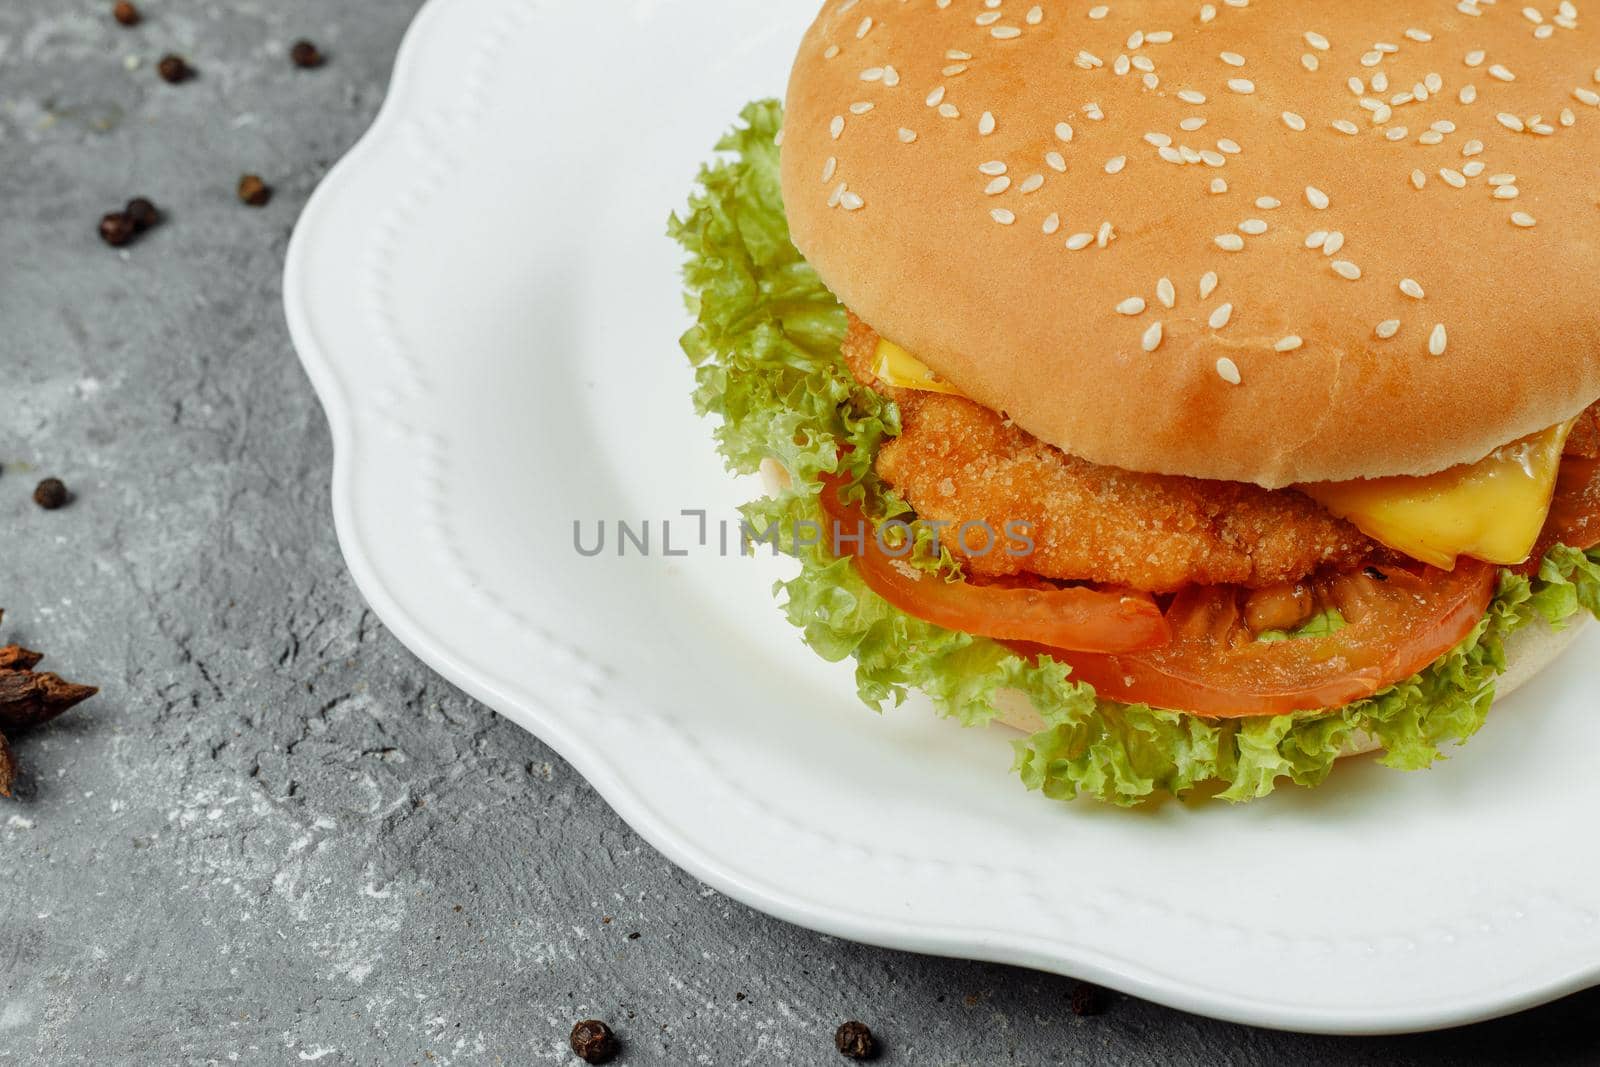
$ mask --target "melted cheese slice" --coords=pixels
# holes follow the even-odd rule
[[[932,370],[904,349],[886,340],[880,339],[876,351],[876,359],[873,371],[875,377],[885,384],[893,387],[954,395],[961,395],[958,390],[939,379]]]
[[[1564,449],[1573,421],[1501,447],[1483,461],[1423,477],[1393,477],[1342,483],[1325,483],[1301,486],[1302,491],[1376,540],[1419,561],[1452,570],[1459,555],[1467,555],[1493,564],[1514,565],[1525,562],[1538,540],[1550,508]]]

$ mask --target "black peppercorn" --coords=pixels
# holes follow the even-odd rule
[[[70,495],[64,483],[56,478],[47,478],[39,483],[35,489],[33,495],[34,502],[41,508],[47,510],[56,510],[66,505],[70,499]]]
[[[123,247],[133,240],[137,230],[133,222],[124,212],[116,212],[104,215],[99,224],[99,235],[104,242],[113,247]]]
[[[316,45],[311,41],[302,39],[296,42],[290,50],[290,57],[295,66],[302,69],[312,69],[322,66],[324,62],[324,57]]]
[[[876,1057],[878,1050],[876,1041],[870,1029],[862,1022],[851,1020],[839,1026],[835,1034],[835,1045],[838,1052],[847,1058],[855,1060],[869,1060]]]
[[[1101,1014],[1105,1008],[1105,990],[1091,983],[1078,981],[1073,990],[1071,997],[1071,1011],[1078,1016],[1093,1016]]]
[[[189,80],[194,76],[195,72],[185,59],[175,54],[169,54],[162,57],[157,65],[157,72],[161,79],[170,84],[180,84]]]
[[[258,175],[248,174],[240,179],[237,190],[239,199],[248,206],[259,207],[267,206],[271,199],[273,190]]]
[[[124,213],[133,226],[136,233],[143,233],[160,222],[160,212],[148,198],[139,197],[129,201],[124,209]]]
[[[584,1020],[574,1025],[570,1039],[571,1048],[581,1059],[590,1064],[602,1064],[610,1062],[620,1049],[619,1042],[607,1024],[599,1020]]]
[[[122,26],[129,27],[137,26],[142,20],[142,16],[136,6],[128,0],[117,0],[112,9],[113,18]]]

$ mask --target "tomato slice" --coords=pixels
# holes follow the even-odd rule
[[[1091,683],[1103,697],[1223,719],[1333,708],[1366,698],[1419,672],[1465,639],[1483,616],[1496,589],[1498,568],[1463,556],[1454,572],[1379,565],[1312,582],[1312,595],[1321,609],[1338,609],[1347,626],[1326,636],[1305,636],[1276,641],[1259,641],[1246,621],[1250,592],[1233,587],[1192,587],[1177,594],[1166,613],[1175,637],[1165,648],[1131,654],[1098,655],[1021,646],[1018,651],[1050,654],[1072,666],[1075,679]]]
[[[1143,593],[1104,590],[1081,586],[1061,588],[980,586],[964,581],[951,582],[913,567],[887,554],[859,506],[845,503],[838,494],[850,484],[845,478],[824,476],[820,503],[844,541],[842,546],[854,550],[854,564],[868,586],[892,605],[914,617],[945,628],[997,639],[1032,642],[1057,648],[1101,653],[1135,651],[1159,647],[1172,639],[1168,624],[1153,597]]]
[[[1562,463],[1551,508],[1542,533],[1529,561],[1518,569],[1520,573],[1531,575],[1537,574],[1545,555],[1558,544],[1584,550],[1600,545],[1600,459],[1569,456]]]

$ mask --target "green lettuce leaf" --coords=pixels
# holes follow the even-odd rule
[[[749,104],[739,125],[717,147],[728,155],[704,169],[687,212],[669,221],[669,233],[689,253],[684,275],[694,324],[681,341],[697,373],[696,409],[719,419],[716,440],[730,470],[747,475],[773,457],[791,474],[792,489],[743,508],[749,530],[775,531],[779,548],[800,560],[799,576],[776,586],[783,610],[817,654],[832,662],[853,659],[859,697],[878,710],[922,689],[941,712],[971,727],[990,723],[999,690],[1018,690],[1032,700],[1046,728],[1016,742],[1015,769],[1026,786],[1056,799],[1090,797],[1122,806],[1192,792],[1238,802],[1266,796],[1285,780],[1307,787],[1322,783],[1346,748],[1372,739],[1383,749],[1382,763],[1404,770],[1427,767],[1481,728],[1505,664],[1506,637],[1536,620],[1560,627],[1584,610],[1600,616],[1600,553],[1556,547],[1533,580],[1505,572],[1490,610],[1466,641],[1420,674],[1369,699],[1328,713],[1211,721],[1180,713],[1104,700],[1048,656],[1034,663],[989,640],[936,627],[900,612],[870,590],[848,559],[836,559],[822,546],[796,543],[796,523],[823,521],[817,497],[819,475],[842,472],[863,486],[865,511],[876,521],[911,510],[879,481],[870,466],[880,444],[900,431],[899,413],[894,403],[854,382],[838,351],[847,324],[844,310],[791,243],[781,201],[777,139],[783,114],[776,100]],[[958,573],[947,551],[941,559],[918,558],[919,564]],[[1321,617],[1313,624],[1335,630],[1342,620]]]

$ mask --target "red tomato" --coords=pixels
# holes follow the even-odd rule
[[[1072,666],[1075,679],[1090,683],[1104,698],[1223,718],[1329,709],[1366,698],[1421,671],[1465,639],[1484,615],[1497,584],[1497,567],[1463,557],[1454,572],[1379,565],[1306,584],[1319,609],[1338,609],[1348,625],[1334,634],[1261,642],[1246,621],[1251,593],[1234,587],[1194,587],[1178,593],[1165,613],[1175,639],[1160,649],[1128,654],[1098,655],[1033,647],[1018,651],[1050,654]]]

